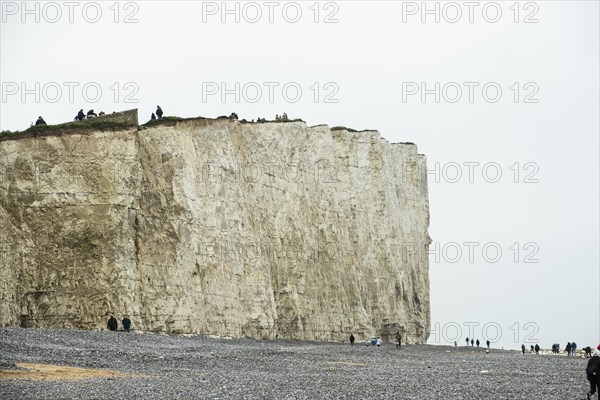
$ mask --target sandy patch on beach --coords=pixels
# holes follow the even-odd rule
[[[134,377],[134,375],[124,373],[112,370],[72,367],[59,365],[24,363],[17,363],[15,365],[25,370],[0,370],[0,379],[41,380],[51,381],[60,380],[78,380],[95,378],[124,377]]]

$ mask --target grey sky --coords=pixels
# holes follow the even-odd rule
[[[574,340],[581,346],[600,344],[599,207],[599,3],[595,1],[547,1],[525,2],[477,2],[471,24],[466,3],[428,2],[429,9],[440,8],[440,23],[434,21],[435,15],[421,15],[421,2],[361,1],[312,2],[238,3],[239,12],[222,16],[222,2],[120,2],[97,2],[102,14],[97,24],[85,21],[94,19],[96,6],[77,1],[71,24],[65,3],[28,2],[34,14],[22,16],[21,2],[2,1],[0,52],[2,91],[0,129],[23,130],[41,114],[49,124],[71,121],[80,108],[109,112],[138,107],[143,123],[160,103],[166,115],[214,117],[235,112],[248,120],[287,112],[290,117],[304,119],[310,125],[321,124],[377,129],[390,142],[412,141],[428,158],[429,169],[440,171],[429,175],[432,246],[441,250],[430,258],[432,325],[440,324],[429,342],[442,344],[456,336],[456,325],[461,327],[460,344],[469,333],[467,324],[476,322],[475,337],[484,338],[481,328],[488,323],[488,337],[499,336],[497,346],[516,348],[527,339],[538,339],[543,347]],[[220,95],[205,92],[224,83],[231,90],[240,83],[239,102],[229,93],[223,102]],[[436,104],[435,95],[405,94],[423,83],[431,90],[440,82],[440,101]],[[39,104],[32,93],[21,99],[21,83],[31,90],[40,82]],[[86,102],[81,88],[88,83],[88,98],[95,98],[94,86],[103,90],[96,103]],[[72,103],[65,82],[76,84]],[[269,101],[269,86],[263,82],[274,82],[273,102]],[[63,17],[54,24],[47,21],[56,18],[56,9],[60,9]],[[503,253],[497,262],[491,262],[498,247]],[[291,24],[297,9],[303,11],[299,21]],[[457,246],[463,257],[452,263]],[[462,11],[462,19],[452,24],[457,10]],[[292,102],[298,87],[303,91],[297,102]],[[492,24],[497,8],[502,12],[498,22]],[[257,84],[263,95],[254,103]],[[468,165],[473,165],[474,176],[470,183]],[[454,104],[457,86],[463,96]],[[459,165],[462,179],[453,183]],[[257,10],[262,11],[262,18],[253,24]],[[469,245],[474,249],[473,262],[469,262]],[[493,104],[498,86],[503,93]],[[269,6],[273,12],[274,23],[269,23]],[[138,23],[123,23],[127,15]],[[125,103],[127,94],[138,103]],[[235,10],[236,2],[228,2],[229,10]],[[469,98],[469,87],[474,88],[472,103]],[[494,183],[497,170],[503,175]]]

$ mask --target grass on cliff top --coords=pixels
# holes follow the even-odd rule
[[[248,121],[245,119],[239,120],[237,118],[230,116],[223,115],[216,118],[199,117],[189,118],[184,118],[173,116],[163,117],[160,119],[151,120],[140,126],[145,127],[151,127],[159,125],[166,124],[170,122],[175,122],[187,120],[203,119],[228,120],[237,120],[242,124],[259,123],[276,123],[299,122],[306,122],[299,118],[291,120],[271,120],[261,119],[257,121]]]
[[[105,129],[120,128],[125,128],[134,126],[136,125],[130,123],[107,120],[86,119],[82,121],[77,121],[54,125],[35,125],[23,131],[9,131],[7,130],[0,132],[0,137],[11,137],[29,133],[53,132],[68,129],[79,129],[83,128],[103,130]]]
[[[150,120],[141,126],[148,127],[159,125],[163,123],[170,122],[184,121],[184,118],[173,116],[166,116],[159,119]]]
[[[349,128],[342,126],[336,126],[331,128],[331,131],[334,131],[345,130],[349,132],[358,132],[357,130],[350,128]]]

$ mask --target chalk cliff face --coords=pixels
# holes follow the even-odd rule
[[[412,144],[389,144],[376,132],[331,131],[327,126],[307,127],[303,122],[246,124],[235,121],[195,119],[121,130],[76,132],[0,141],[0,325],[72,327],[90,329],[105,328],[107,312],[130,316],[136,329],[221,335],[328,340],[346,339],[351,331],[359,338],[375,335],[390,339],[398,329],[409,343],[425,342],[429,331],[428,225],[429,217],[425,159]]]

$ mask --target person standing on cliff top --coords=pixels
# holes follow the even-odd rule
[[[111,331],[115,331],[117,330],[117,326],[118,324],[116,319],[111,313],[107,324],[107,328]]]
[[[156,115],[159,118],[157,119],[161,119],[163,115],[163,111],[161,107],[159,106],[157,106]]]
[[[349,339],[350,341],[351,346],[352,345],[353,347],[355,340],[355,338],[351,332]]]
[[[35,124],[36,125],[47,125],[43,118],[41,117],[43,116],[39,116]]]

